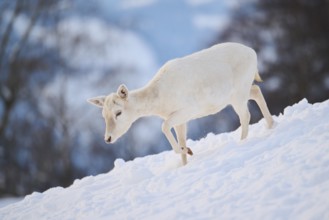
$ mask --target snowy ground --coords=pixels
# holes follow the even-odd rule
[[[16,197],[3,197],[5,198],[1,198],[0,201],[0,209],[4,207],[13,203],[15,203],[22,200],[24,198]]]
[[[240,129],[234,132],[217,135],[211,134],[199,141],[189,141],[188,145],[193,149],[195,155],[189,158],[189,164],[183,167],[180,166],[180,157],[171,151],[126,162],[116,159],[114,170],[102,175],[88,177],[75,181],[73,185],[67,188],[53,188],[43,193],[33,193],[21,201],[0,209],[0,219],[268,219],[329,219],[329,101],[312,105],[303,100],[292,107],[286,108],[283,115],[275,117],[276,124],[274,128],[270,130],[266,129],[265,120],[251,126],[249,136],[245,141],[239,141]]]

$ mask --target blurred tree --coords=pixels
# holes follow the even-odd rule
[[[90,57],[97,60],[102,53],[95,53],[91,57],[86,48],[104,51],[104,44],[95,45],[90,36],[96,34],[84,29],[84,25],[76,26],[80,19],[70,19],[70,15],[75,13],[74,4],[69,0],[9,0],[0,2],[0,196],[13,195],[23,195],[36,191],[43,191],[54,186],[69,186],[76,178],[107,171],[113,167],[113,161],[118,155],[126,160],[134,158],[131,152],[122,152],[123,147],[117,149],[108,147],[104,147],[105,143],[96,131],[95,126],[86,115],[86,110],[79,107],[84,105],[89,106],[85,101],[80,105],[69,105],[73,98],[68,95],[68,78],[83,82],[81,75],[89,72],[93,62],[81,66],[79,62],[83,62]],[[106,76],[112,80],[117,70],[108,70]],[[68,60],[82,54],[82,58],[76,59],[74,64]],[[103,72],[101,68],[95,70]],[[123,146],[120,142],[117,146]],[[83,124],[84,128],[80,129]]]
[[[260,71],[264,80],[263,87],[271,111],[276,114],[283,110],[283,108],[296,102],[305,97],[311,102],[316,102],[325,100],[329,98],[329,0],[315,0],[311,1],[303,0],[290,1],[280,0],[259,0],[246,3],[237,8],[233,11],[231,20],[226,29],[221,32],[216,42],[231,41],[235,41],[242,42],[256,49],[260,63]]]
[[[53,109],[56,111],[52,118],[46,118],[40,108],[39,100],[42,89],[56,74],[68,71],[67,67],[59,55],[59,46],[50,49],[37,41],[29,40],[36,25],[53,26],[59,21],[63,13],[62,8],[63,1],[51,0],[19,0],[15,1],[2,1],[0,8],[0,127],[0,194],[22,195],[35,190],[44,190],[54,185],[69,185],[74,177],[70,158],[69,129],[65,110],[65,102],[60,94]],[[61,133],[55,135],[53,126],[58,120]],[[44,105],[51,105],[51,99]]]

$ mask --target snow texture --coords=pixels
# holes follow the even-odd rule
[[[0,209],[0,219],[268,219],[329,219],[329,101],[310,105],[305,99],[295,105],[286,108],[283,114],[275,118],[275,128],[268,130],[263,119],[258,123],[250,126],[249,137],[245,140],[239,141],[240,129],[230,133],[225,133],[217,135],[209,134],[205,138],[198,141],[188,141],[188,146],[194,151],[194,156],[189,158],[189,162],[185,167],[180,165],[180,157],[171,151],[136,159],[132,161],[126,162],[121,159],[115,160],[115,168],[107,174],[86,177],[76,181],[68,188],[53,188],[43,193],[34,193],[25,197],[22,201],[12,204]]]
[[[24,198],[18,197],[3,197],[5,198],[1,198],[0,201],[0,210],[3,206],[4,207],[13,203],[15,203],[22,200]]]

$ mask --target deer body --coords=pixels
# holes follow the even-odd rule
[[[273,121],[259,87],[253,84],[254,80],[260,81],[257,68],[257,56],[254,50],[241,44],[233,43],[220,44],[185,57],[172,60],[163,65],[153,79],[143,88],[129,92],[127,88],[123,85],[119,87],[117,93],[113,93],[107,96],[102,96],[90,99],[91,103],[103,108],[103,113],[106,123],[105,141],[112,143],[118,138],[126,132],[134,121],[141,117],[152,115],[156,115],[160,117],[164,120],[162,130],[175,152],[182,154],[183,165],[187,163],[186,154],[192,154],[192,152],[186,145],[186,123],[191,120],[219,112],[228,105],[232,105],[239,117],[242,129],[241,139],[244,139],[248,133],[248,127],[250,119],[250,115],[247,104],[249,99],[255,100],[259,106],[268,124],[268,127],[272,127]],[[174,137],[171,131],[173,127],[177,136],[177,141]]]

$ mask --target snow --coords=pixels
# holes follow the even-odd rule
[[[310,104],[305,99],[296,104],[286,108],[283,114],[274,117],[275,127],[267,130],[264,118],[256,124],[250,126],[249,137],[245,140],[239,141],[240,128],[233,132],[216,135],[210,134],[198,141],[189,140],[188,145],[194,152],[194,156],[189,157],[189,163],[183,168],[180,164],[180,156],[170,151],[126,162],[120,158],[114,162],[115,168],[110,172],[96,176],[90,176],[76,181],[68,188],[53,188],[43,193],[36,192],[27,196],[23,200],[0,209],[0,219],[329,219],[329,113],[329,100],[322,103]]]
[[[15,203],[22,200],[24,198],[18,197],[4,197],[0,199],[0,210],[3,206],[4,207],[13,203]]]

